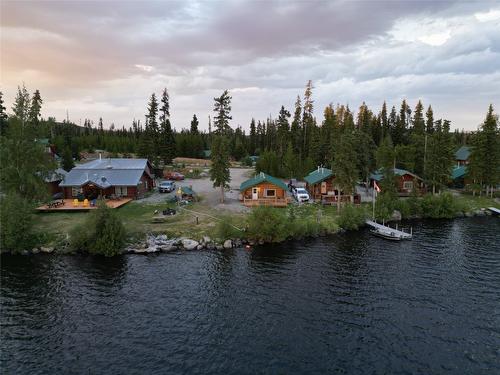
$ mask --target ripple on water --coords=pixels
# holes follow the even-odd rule
[[[354,232],[344,235],[256,248],[250,252],[240,249],[217,252],[182,252],[152,256],[130,256],[108,259],[81,256],[71,257],[42,256],[2,258],[0,303],[2,309],[0,351],[1,366],[6,373],[60,374],[75,373],[148,373],[231,374],[254,373],[365,373],[486,374],[499,373],[500,313],[500,251],[499,244],[500,222],[492,217],[450,221],[428,221],[413,223],[415,238],[411,242],[394,243],[371,237],[367,231]]]

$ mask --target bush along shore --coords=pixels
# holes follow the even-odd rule
[[[371,205],[354,206],[345,204],[338,213],[336,207],[324,207],[314,205],[290,205],[287,209],[264,207],[257,207],[247,215],[245,228],[238,228],[232,225],[232,219],[230,215],[222,218],[213,229],[211,235],[202,235],[197,238],[191,238],[188,227],[182,236],[174,236],[164,233],[146,233],[132,237],[128,236],[120,220],[114,211],[103,205],[90,213],[84,223],[51,245],[34,246],[29,250],[17,247],[14,251],[5,251],[2,245],[2,253],[28,254],[70,254],[85,253],[108,256],[130,253],[145,254],[186,250],[222,250],[246,246],[250,246],[329,235],[349,230],[356,230],[365,225],[365,220],[371,216]],[[491,212],[480,205],[500,206],[498,199],[492,200],[463,196],[453,196],[447,192],[439,195],[388,200],[382,198],[376,202],[376,220],[395,221],[411,219],[451,219],[455,218],[491,215]],[[39,236],[33,235],[39,242],[44,240]]]

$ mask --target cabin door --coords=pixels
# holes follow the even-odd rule
[[[253,200],[257,200],[258,198],[258,188],[252,188],[252,198]]]
[[[321,194],[327,194],[327,185],[326,181],[323,181],[321,184]]]

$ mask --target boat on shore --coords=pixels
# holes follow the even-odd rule
[[[365,223],[373,228],[370,233],[376,236],[389,240],[398,241],[406,239],[412,239],[412,230],[408,233],[401,230],[398,230],[397,225],[395,229],[375,222],[376,221],[367,220]]]

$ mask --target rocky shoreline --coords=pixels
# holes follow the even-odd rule
[[[263,241],[255,241],[238,238],[221,241],[214,240],[207,236],[203,236],[200,240],[196,240],[184,237],[178,238],[169,238],[164,234],[154,235],[149,233],[144,240],[126,244],[121,254],[148,254],[164,252],[203,250],[220,250],[236,248],[246,246],[263,245]],[[60,254],[73,255],[78,253],[69,249],[69,244],[65,242],[57,246],[39,246],[29,250],[24,250],[17,254],[24,255],[49,254]],[[465,218],[491,216],[492,212],[484,208],[464,213],[459,211],[454,218]],[[394,211],[390,219],[385,222],[393,222],[402,220],[400,211]],[[421,220],[427,218],[419,216],[405,218],[405,220]],[[11,254],[7,251],[2,251],[2,254]],[[345,232],[342,228],[337,233]],[[301,238],[291,238],[297,240]]]

